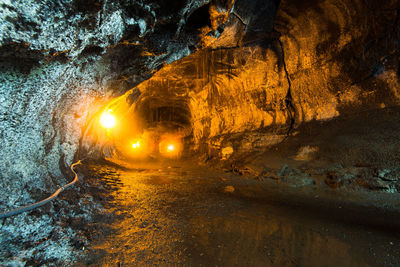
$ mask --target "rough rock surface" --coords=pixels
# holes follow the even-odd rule
[[[189,40],[197,38],[195,24],[186,26],[186,21],[194,11],[208,2],[204,1],[182,1],[172,4],[167,1],[36,1],[2,1],[0,5],[0,85],[1,105],[0,109],[1,151],[0,170],[1,180],[0,187],[3,193],[14,191],[14,194],[3,194],[0,198],[0,209],[17,206],[27,202],[30,196],[26,193],[28,188],[54,189],[54,185],[65,183],[62,172],[66,173],[78,148],[82,130],[90,114],[110,97],[118,95],[150,76],[153,70],[159,68],[162,64],[171,62],[190,53],[189,45],[196,45],[196,40],[191,43],[183,40]]]
[[[134,109],[142,115],[149,114],[147,119],[151,124],[152,114],[160,110],[170,110],[173,118],[177,109],[182,116],[175,116],[176,121],[193,139],[194,147],[205,154],[205,161],[215,158],[239,165],[276,145],[286,140],[292,133],[297,134],[297,129],[312,131],[314,121],[322,122],[337,118],[347,118],[354,123],[354,127],[346,123],[340,138],[322,139],[329,143],[321,152],[313,151],[325,164],[340,165],[340,158],[344,162],[345,170],[334,170],[347,178],[339,179],[325,168],[323,175],[327,184],[336,188],[346,183],[352,188],[364,188],[389,192],[396,192],[397,171],[393,168],[398,162],[394,141],[396,135],[389,114],[395,119],[396,115],[392,108],[398,106],[400,99],[399,59],[400,15],[399,1],[388,1],[383,4],[376,1],[325,1],[296,1],[281,1],[273,24],[268,23],[268,16],[255,12],[246,13],[237,1],[229,15],[224,17],[226,31],[230,31],[230,41],[221,36],[215,43],[211,38],[202,41],[207,47],[162,68],[153,77],[134,88],[143,92]],[[361,129],[366,129],[359,115],[361,111],[372,123],[364,133]],[[314,157],[299,153],[294,160],[313,161]],[[375,116],[381,116],[382,122],[369,118],[368,111]],[[384,169],[393,175],[379,174],[375,169]],[[297,172],[295,180],[301,183],[301,172]],[[359,127],[358,136],[353,133],[355,127]],[[345,155],[342,151],[350,151],[351,155]],[[376,131],[375,126],[386,130]],[[386,159],[381,162],[376,155]],[[309,180],[307,172],[304,179]]]
[[[0,211],[15,208],[42,199],[68,180],[69,168],[78,150],[80,139],[91,116],[110,99],[121,94],[151,76],[153,71],[190,53],[201,41],[197,29],[204,27],[204,21],[190,18],[199,8],[208,4],[208,0],[172,1],[94,0],[86,1],[78,0],[42,1],[36,0],[20,1],[0,0],[0,191]],[[42,242],[42,235],[33,229],[43,229],[43,233],[52,233],[54,225],[44,229],[42,224],[50,221],[44,217],[27,219],[26,214],[5,220],[1,237],[2,241],[25,239],[30,236],[33,242]],[[70,244],[52,244],[46,241],[44,246],[52,246],[53,252],[68,261],[68,255],[73,255],[73,249],[66,249]],[[20,249],[13,264],[22,265],[30,258],[41,257],[41,253],[33,256],[27,247]],[[17,246],[7,246],[7,242],[1,242],[1,259],[7,259]],[[67,225],[65,233],[61,234],[61,239],[70,235]],[[27,229],[23,226],[27,223],[33,228]],[[65,254],[57,253],[64,250]]]
[[[351,115],[362,110],[383,108],[398,105],[400,100],[399,89],[399,5],[398,1],[387,1],[383,4],[377,1],[305,1],[301,3],[287,0],[281,2],[273,25],[268,17],[274,14],[273,5],[268,6],[271,15],[260,12],[247,12],[252,9],[240,9],[240,2],[236,2],[234,7],[226,19],[226,29],[230,31],[230,41],[219,47],[209,42],[209,47],[164,67],[151,78],[137,87],[143,94],[137,105],[148,106],[148,102],[152,103],[145,113],[167,106],[187,111],[183,120],[191,127],[195,144],[200,146],[206,143],[209,149],[223,157],[223,150],[230,147],[237,152],[251,151],[278,143],[298,125],[315,120],[322,121],[343,115]],[[239,24],[243,27],[232,26]]]
[[[279,142],[295,125],[312,120],[324,120],[365,108],[380,108],[398,104],[399,95],[398,62],[399,9],[397,1],[386,1],[384,5],[374,1],[310,1],[294,4],[290,0],[279,2],[248,1],[183,1],[174,3],[145,1],[31,1],[17,2],[5,1],[1,2],[0,43],[2,104],[1,108],[2,158],[0,165],[4,191],[9,191],[13,176],[12,189],[19,188],[24,202],[30,198],[23,187],[48,188],[63,181],[58,180],[71,162],[78,146],[82,128],[93,111],[89,107],[103,104],[95,98],[117,96],[152,75],[155,69],[189,54],[192,49],[207,47],[176,63],[166,66],[150,80],[139,86],[145,99],[155,108],[166,105],[161,99],[168,99],[169,104],[188,112],[183,120],[192,130],[195,143],[200,144],[206,142],[219,151],[231,146],[234,151],[245,151]],[[2,205],[15,205],[17,200],[3,198]],[[48,180],[39,178],[48,175]]]

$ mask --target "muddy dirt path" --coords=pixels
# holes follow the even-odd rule
[[[91,187],[91,193],[102,206],[89,228],[92,243],[85,249],[86,253],[78,265],[141,266],[361,266],[400,266],[400,230],[398,206],[400,200],[383,194],[375,195],[347,195],[343,192],[306,187],[295,188],[249,179],[191,164],[169,163],[142,165],[133,169],[120,169],[112,166],[91,164],[81,169]]]

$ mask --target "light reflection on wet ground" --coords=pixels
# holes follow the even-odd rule
[[[400,236],[396,228],[389,231],[381,222],[373,227],[358,225],[358,219],[362,221],[375,215],[369,211],[359,216],[350,208],[335,207],[336,203],[308,208],[307,201],[300,201],[289,194],[282,198],[286,191],[272,186],[261,186],[262,182],[235,176],[201,167],[157,165],[133,170],[122,170],[109,166],[91,165],[86,172],[86,177],[94,177],[92,183],[99,187],[104,187],[101,193],[110,196],[103,199],[104,211],[97,218],[96,224],[100,225],[102,230],[89,248],[83,264],[119,266],[171,266],[175,265],[194,266],[400,266]],[[235,192],[225,190],[226,186],[234,186]],[[343,223],[344,217],[357,218]]]

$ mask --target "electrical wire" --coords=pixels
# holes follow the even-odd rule
[[[35,209],[44,205],[56,198],[60,193],[69,187],[75,184],[79,179],[78,175],[73,168],[77,165],[81,164],[81,160],[76,161],[78,162],[73,163],[70,167],[71,171],[75,174],[73,181],[59,188],[57,191],[47,198],[35,203],[19,208],[7,212],[1,213],[0,214],[0,219],[6,218],[12,216]]]

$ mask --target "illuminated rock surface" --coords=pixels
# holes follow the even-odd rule
[[[274,29],[267,27],[262,31],[249,25],[245,36],[239,41],[240,47],[204,49],[164,67],[149,80],[138,86],[146,101],[152,101],[153,107],[168,105],[159,99],[177,99],[171,104],[190,110],[189,118],[195,143],[220,143],[223,136],[265,129],[271,126],[287,128],[314,120],[326,120],[343,115],[355,113],[359,110],[376,109],[398,105],[399,101],[398,58],[398,42],[391,37],[398,35],[396,3],[387,3],[384,7],[372,2],[367,6],[356,1],[323,2],[317,1],[295,5],[288,1],[283,1],[278,10]],[[378,19],[385,15],[385,24],[376,23],[367,27],[374,18]],[[266,145],[278,142],[285,136],[277,136],[264,144]],[[372,17],[361,15],[374,6]],[[245,21],[253,19],[245,17]]]
[[[1,62],[0,85],[1,98],[0,115],[1,142],[0,147],[1,192],[6,192],[0,198],[1,208],[17,206],[27,202],[30,198],[26,190],[49,190],[66,181],[63,177],[77,152],[82,131],[90,113],[94,112],[112,96],[120,94],[150,76],[152,72],[165,62],[170,62],[190,54],[187,39],[194,34],[185,31],[194,31],[191,27],[184,28],[186,17],[206,2],[199,1],[170,3],[166,1],[122,1],[118,2],[96,1],[78,1],[25,1],[21,2],[3,1],[0,6],[0,58]]]
[[[134,110],[151,123],[150,114],[161,111],[172,117],[177,126],[202,159],[218,165],[220,160],[233,171],[277,178],[283,181],[296,180],[307,185],[306,168],[297,162],[313,162],[308,167],[326,184],[337,188],[347,183],[352,186],[395,193],[399,191],[397,132],[398,108],[400,97],[399,33],[400,9],[398,1],[355,0],[295,1],[199,0],[177,1],[96,1],[67,0],[57,1],[16,1],[2,0],[0,4],[0,192],[0,210],[14,208],[43,198],[68,180],[68,167],[77,157],[82,136],[96,113],[110,100],[127,92],[132,95]],[[24,224],[22,219],[35,220],[28,216],[22,215],[11,220],[15,224],[1,235],[3,240],[15,239],[15,229]],[[280,150],[278,157],[281,161],[273,168],[265,163],[271,148]],[[346,127],[343,132],[336,128],[330,139],[324,137],[331,133],[318,123],[335,118],[327,127]],[[98,145],[88,142],[82,151],[90,155],[98,155]],[[21,236],[33,235],[35,242],[43,238],[27,229]],[[320,133],[320,139],[313,140],[312,133]],[[296,164],[284,161],[288,158],[295,159]],[[59,251],[65,251],[65,246],[58,246]],[[346,124],[342,118],[351,118]],[[337,164],[328,168],[326,163]],[[49,233],[55,229],[43,230]]]
[[[67,182],[70,176],[68,168],[77,152],[83,128],[92,114],[113,97],[119,95],[150,76],[159,67],[189,54],[190,48],[198,43],[195,32],[197,24],[187,25],[186,21],[193,12],[209,1],[66,1],[0,1],[0,180],[0,211],[21,206],[47,197],[49,193]],[[53,231],[61,232],[61,236],[69,236],[67,225],[65,232],[53,224],[41,226],[40,218],[25,218],[25,214],[6,220],[8,226],[4,227],[1,234],[2,246],[21,238],[29,238],[33,243],[42,239],[40,232],[49,234]],[[73,248],[68,244],[55,244],[45,241],[43,247],[54,245],[52,255],[41,255],[46,259],[58,254],[68,262],[70,256],[74,255]],[[16,257],[14,264],[25,261],[33,255],[26,249],[26,256]],[[0,255],[3,260],[11,255]],[[15,245],[20,248],[18,241]],[[25,227],[29,223],[32,227]]]

